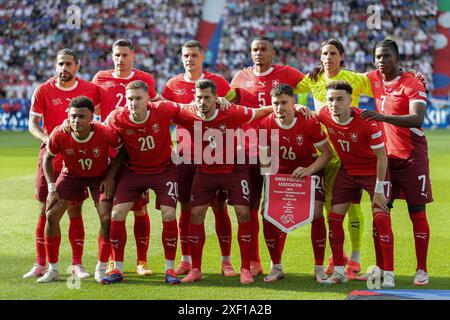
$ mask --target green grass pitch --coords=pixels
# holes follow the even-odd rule
[[[34,184],[39,143],[26,132],[0,132],[0,209],[2,224],[0,231],[0,299],[220,299],[233,299],[237,300],[254,299],[344,299],[351,290],[366,289],[365,282],[351,282],[342,285],[327,287],[316,284],[312,277],[313,259],[309,225],[293,232],[288,237],[283,259],[286,276],[284,280],[270,284],[263,283],[263,276],[257,277],[254,284],[246,286],[240,285],[239,278],[226,278],[220,275],[220,252],[214,229],[213,214],[209,213],[205,224],[207,239],[204,251],[203,265],[204,279],[198,283],[186,285],[169,286],[163,283],[164,259],[161,241],[161,216],[154,208],[153,197],[150,205],[151,231],[149,263],[155,275],[143,278],[133,273],[136,256],[132,225],[133,219],[132,213],[127,220],[128,239],[125,257],[126,282],[105,287],[96,283],[93,277],[82,281],[79,289],[70,289],[67,283],[68,276],[63,275],[63,281],[47,284],[38,284],[35,279],[22,279],[22,275],[29,270],[35,259],[34,235],[37,218],[38,204],[34,199]],[[427,209],[431,232],[428,263],[431,282],[427,289],[450,289],[450,215],[450,168],[450,131],[426,131],[429,142],[434,201]],[[397,201],[392,215],[395,238],[396,289],[413,289],[412,281],[416,263],[412,230],[404,202]],[[92,202],[85,201],[84,216],[86,233],[84,263],[88,271],[93,275],[97,257],[97,235],[99,224]],[[371,231],[372,220],[369,212],[370,206],[366,194],[362,204],[365,215],[364,237],[362,251],[362,266],[363,270],[374,263],[374,253]],[[62,219],[62,239],[60,257],[60,268],[63,272],[70,263],[70,247],[67,237],[68,217]],[[240,263],[239,253],[236,237],[236,219],[234,211],[230,209],[233,226],[232,262],[238,270]],[[265,272],[269,272],[270,260],[263,238],[260,233],[260,249]],[[350,251],[350,242],[346,239],[346,252]],[[176,264],[181,254],[178,250]],[[326,257],[331,253],[327,247]]]

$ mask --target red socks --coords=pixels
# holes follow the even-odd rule
[[[112,254],[113,261],[124,261],[124,252],[125,246],[127,239],[127,234],[125,225],[125,221],[116,221],[112,220],[110,230],[110,242]]]
[[[69,229],[69,239],[72,249],[72,265],[82,264],[82,259],[84,246],[84,242],[85,234],[84,229],[83,220],[81,216],[78,217],[70,218]]]
[[[212,207],[215,217],[215,228],[218,238],[222,256],[230,256],[231,250],[231,234],[232,230],[231,221],[228,212],[226,204],[222,211],[215,206]]]
[[[280,248],[280,236],[281,231],[275,226],[271,223],[265,219],[263,219],[263,231],[266,244],[273,264],[281,264],[282,251]]]
[[[109,256],[110,258],[111,250],[110,239],[104,239],[99,233],[98,238],[98,260],[101,262],[108,262]]]
[[[250,269],[250,262],[252,251],[251,253],[252,245],[252,220],[243,223],[238,221],[238,241],[240,250],[241,258],[241,269]]]
[[[383,212],[377,212],[374,216],[374,221],[376,228],[378,232],[378,237],[380,248],[381,248],[384,265],[382,269],[386,271],[394,271],[394,247],[393,240],[394,242],[393,231],[392,233],[390,214]],[[377,252],[377,257],[379,254]],[[377,262],[378,264],[378,257]]]
[[[42,266],[46,266],[46,253],[45,236],[45,232],[46,216],[39,215],[38,222],[36,228],[36,263]]]
[[[328,219],[329,227],[329,240],[332,252],[334,264],[336,266],[344,266],[343,248],[344,242],[344,238],[343,221],[345,217],[344,215],[340,215],[333,212],[330,212]]]
[[[49,263],[56,263],[58,262],[59,248],[60,248],[61,236],[53,237],[49,237],[45,236],[45,247],[47,254],[47,256]]]
[[[192,268],[197,268],[201,270],[202,257],[202,253],[205,242],[205,233],[204,224],[200,224],[196,225],[191,223],[190,226],[190,246],[192,261]]]
[[[260,231],[259,223],[259,219],[258,208],[254,209],[251,209],[250,213],[251,229],[252,242],[251,253],[251,261],[260,262],[259,245],[259,229]]]
[[[136,243],[137,255],[137,261],[147,261],[147,254],[149,245],[150,227],[150,221],[148,213],[144,214],[146,215],[140,216],[135,216],[134,225],[134,234]]]
[[[190,249],[189,236],[189,231],[191,215],[191,209],[189,208],[190,209],[186,210],[181,209],[180,213],[179,224],[179,232],[181,248],[181,253],[183,256],[187,256],[191,255]]]
[[[376,260],[376,264],[380,269],[384,269],[384,263],[383,254],[380,243],[379,238],[379,232],[378,230],[374,218],[373,223],[373,238],[375,250]]]
[[[427,259],[428,247],[430,232],[429,225],[427,220],[425,211],[410,213],[410,218],[413,224],[413,228],[415,244],[416,255],[417,261],[417,270],[421,269],[427,272]]]
[[[314,255],[315,265],[319,266],[323,265],[325,253],[326,245],[326,228],[323,216],[322,218],[317,219],[312,221],[311,232],[311,239]]]
[[[172,221],[163,221],[162,240],[165,254],[165,258],[168,260],[175,260],[177,246],[178,238],[178,230],[177,223],[176,219]]]

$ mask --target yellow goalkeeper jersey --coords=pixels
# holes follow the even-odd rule
[[[352,106],[358,107],[360,96],[362,94],[373,97],[373,95],[370,82],[368,78],[365,74],[342,69],[337,75],[331,78],[326,77],[324,73],[319,74],[317,81],[313,81],[308,74],[298,83],[295,89],[295,93],[307,93],[311,92],[313,96],[315,109],[317,113],[326,103],[326,86],[330,81],[337,80],[345,80],[350,83],[353,89],[352,98]]]

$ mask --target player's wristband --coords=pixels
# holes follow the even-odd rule
[[[48,190],[49,194],[51,192],[56,192],[56,188],[55,183],[48,183]]]
[[[376,183],[374,191],[376,193],[384,193],[384,186],[386,183],[386,181],[376,181]]]

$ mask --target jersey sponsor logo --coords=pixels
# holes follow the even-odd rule
[[[100,155],[100,149],[97,147],[96,147],[92,149],[92,151],[95,157],[99,157]]]
[[[74,149],[73,149],[69,148],[71,149],[66,149],[65,151],[66,155],[70,156],[71,155],[75,155],[75,153]]]
[[[137,129],[137,131],[145,133],[146,132],[146,128],[141,128]]]
[[[86,155],[87,155],[87,150],[85,150],[79,149],[78,151],[83,154]]]
[[[338,131],[338,133],[344,137],[345,137],[345,133],[341,131]]]
[[[299,146],[303,144],[304,138],[303,140],[303,135],[297,135],[296,137],[296,141]]]
[[[57,106],[63,103],[61,98],[55,98],[57,99],[53,99],[52,102],[53,105]]]
[[[240,237],[242,241],[249,243],[253,242],[252,241],[251,235],[241,235],[241,237]]]
[[[160,132],[159,131],[159,127],[160,128],[158,123],[156,123],[152,125],[152,130],[156,133]]]
[[[125,89],[127,85],[126,83],[125,83],[120,83],[119,85],[124,87]]]
[[[266,81],[258,81],[258,84],[263,87],[265,87],[266,83]]]
[[[352,141],[352,142],[356,143],[358,141],[358,137],[357,133],[352,133],[351,132],[350,137]]]
[[[289,144],[290,142],[290,137],[282,136],[282,139],[286,140]]]
[[[134,133],[135,132],[131,129],[128,129],[124,132],[128,135],[133,135]]]

